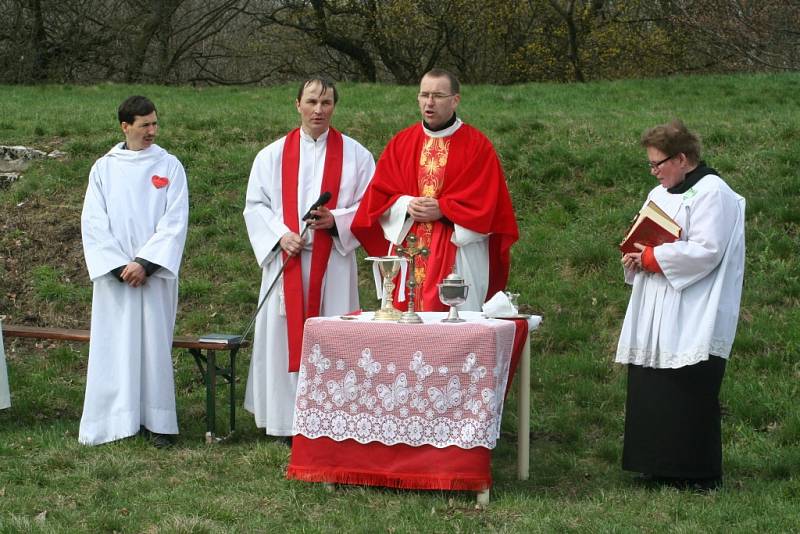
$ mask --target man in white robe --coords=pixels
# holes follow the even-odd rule
[[[303,321],[308,317],[338,315],[359,309],[355,250],[360,244],[350,232],[350,223],[374,171],[374,158],[361,144],[329,127],[338,95],[331,81],[315,78],[301,84],[295,104],[301,119],[301,126],[260,151],[254,161],[249,179],[244,216],[250,240],[258,263],[262,270],[261,301],[288,257],[287,267],[256,319],[253,350],[247,383],[244,408],[255,415],[256,426],[272,436],[291,436]],[[324,191],[334,195],[328,204],[310,212],[315,217],[308,221],[309,231],[303,235],[301,218]],[[326,241],[328,249],[318,252]]]
[[[165,435],[178,433],[172,365],[172,339],[177,307],[179,269],[188,225],[188,190],[185,172],[179,160],[154,143],[158,128],[156,107],[145,97],[133,96],[120,105],[118,116],[125,139],[96,161],[91,170],[81,220],[84,253],[93,288],[90,348],[83,413],[80,424],[79,441],[84,444],[95,445],[135,435],[142,430],[150,434],[156,446],[168,446],[170,442]]]

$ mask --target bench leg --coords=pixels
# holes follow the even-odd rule
[[[216,354],[214,350],[208,350],[206,361],[206,374],[205,378],[206,384],[206,421],[207,425],[206,438],[206,443],[211,443],[215,441],[215,399],[217,371],[216,360]]]
[[[226,370],[217,368],[216,350],[207,349],[205,356],[201,349],[192,348],[188,350],[194,358],[202,376],[206,391],[206,443],[214,443],[220,440],[216,436],[216,399],[217,377],[221,375],[229,381],[229,435],[235,431],[235,409],[236,405],[235,380],[235,362],[239,347],[237,346],[229,350],[229,366]]]
[[[236,377],[235,366],[235,362],[238,348],[235,348],[230,351],[229,373],[229,397],[230,409],[229,430],[230,434],[233,434],[235,430],[235,411],[236,407],[235,388],[235,381]]]
[[[489,504],[490,498],[490,490],[488,487],[487,489],[477,492],[476,500],[478,505],[485,506]]]

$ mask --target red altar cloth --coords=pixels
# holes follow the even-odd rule
[[[440,448],[429,444],[414,446],[403,443],[387,445],[378,441],[360,443],[354,439],[335,440],[323,435],[314,439],[298,434],[293,439],[291,460],[287,470],[287,478],[317,482],[370,485],[410,489],[460,490],[481,491],[491,486],[491,450],[484,446],[465,448],[454,445]],[[528,323],[524,320],[517,320],[514,335],[505,393],[509,388],[528,334]],[[303,360],[311,352],[304,339]],[[313,329],[307,329],[313,338]]]

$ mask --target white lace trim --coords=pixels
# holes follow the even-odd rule
[[[719,356],[726,359],[730,356],[731,344],[721,340],[712,340],[707,347],[699,347],[691,351],[680,353],[670,353],[662,351],[656,352],[649,350],[630,347],[619,347],[614,362],[622,364],[631,364],[660,369],[674,369],[692,365],[709,359],[709,355]]]
[[[472,448],[479,446],[494,448],[499,435],[499,430],[493,419],[478,421],[474,419],[456,420],[447,417],[430,419],[422,416],[413,416],[405,418],[385,414],[379,417],[365,413],[351,415],[338,411],[332,412],[316,409],[309,409],[297,413],[295,420],[295,427],[302,430],[301,434],[311,439],[323,436],[339,441],[352,438],[362,444],[377,441],[387,445],[404,444],[418,446],[427,444],[442,448],[454,445],[463,448]]]

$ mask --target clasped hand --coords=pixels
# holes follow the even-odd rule
[[[146,277],[146,273],[143,266],[136,262],[129,262],[125,267],[120,275],[123,281],[127,283],[132,287],[138,287],[145,283]]]
[[[412,219],[416,222],[433,222],[442,218],[442,213],[437,199],[429,197],[415,197],[408,204],[407,212]]]

